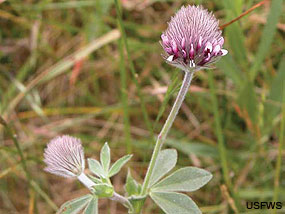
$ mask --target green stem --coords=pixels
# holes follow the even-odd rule
[[[141,195],[145,195],[147,192],[147,190],[150,180],[155,164],[157,158],[160,150],[175,119],[180,108],[182,104],[186,94],[190,86],[193,75],[194,72],[185,72],[184,79],[181,87],[175,102],[169,115],[159,135],[158,136],[155,146],[147,172],[144,181],[142,189]]]
[[[123,40],[119,38],[120,61],[120,71],[121,87],[122,89],[121,94],[121,98],[123,106],[123,111],[124,129],[125,141],[126,143],[127,153],[130,154],[132,153],[132,149],[131,136],[130,128],[129,109],[128,102],[127,83],[127,72],[124,59],[124,51]]]
[[[127,207],[131,213],[133,211],[133,207],[129,200],[126,198],[115,192],[114,192],[113,196],[109,199],[115,201],[116,201]]]
[[[276,168],[274,182],[274,191],[273,200],[274,202],[278,201],[279,193],[280,177],[282,161],[282,154],[284,141],[284,137],[285,119],[285,86],[283,82],[283,91],[282,110],[282,114],[281,112],[282,117],[280,127],[279,143],[278,148],[278,154],[276,164]],[[277,213],[277,211],[275,208],[273,213]]]

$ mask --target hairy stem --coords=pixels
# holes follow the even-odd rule
[[[126,198],[115,192],[114,192],[113,196],[110,198],[111,200],[116,201],[122,204],[128,208],[131,213],[133,209],[133,208],[129,200]]]
[[[116,201],[120,203],[125,206],[131,211],[133,210],[133,206],[132,205],[127,198],[126,198],[115,192],[114,192],[112,197],[110,197],[110,200]],[[92,181],[92,180],[83,173],[81,173],[77,178],[78,180],[92,192],[92,187],[97,185]],[[108,182],[111,186],[112,185],[109,179],[108,178]]]
[[[93,188],[91,187],[95,185],[96,185],[92,180],[85,175],[85,173],[81,173],[77,178],[83,185],[89,189]]]
[[[158,136],[155,146],[147,172],[144,181],[142,189],[141,195],[145,195],[147,192],[148,187],[150,180],[155,164],[157,158],[160,150],[175,119],[180,108],[182,104],[186,94],[190,86],[193,75],[194,72],[185,72],[184,79],[181,87],[171,111],[159,135]]]

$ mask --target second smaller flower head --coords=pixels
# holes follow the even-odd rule
[[[78,176],[82,174],[85,167],[84,153],[82,145],[80,140],[76,138],[66,135],[54,138],[50,142],[45,150],[44,155],[44,161],[47,166],[45,169],[45,171],[64,177],[74,177]]]
[[[168,63],[185,71],[195,71],[204,68],[209,68],[209,65],[219,60],[221,56],[226,55],[228,51],[222,48],[224,43],[224,39],[221,34],[222,33],[219,27],[219,23],[212,13],[209,13],[207,10],[200,6],[189,6],[185,7],[183,6],[175,15],[168,24],[168,28],[161,36],[162,41],[161,43],[166,53],[165,59]]]

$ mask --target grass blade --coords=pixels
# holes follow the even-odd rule
[[[144,120],[148,130],[151,134],[151,137],[154,139],[153,131],[148,114],[146,108],[144,100],[139,83],[137,79],[137,74],[132,60],[130,56],[130,53],[127,39],[126,34],[123,23],[122,17],[118,0],[114,0],[118,19],[118,24],[122,35],[122,39],[124,44],[127,55],[128,60],[130,68],[133,78],[133,80],[136,86],[138,92],[139,100],[140,98],[141,109],[143,114]]]
[[[241,65],[241,67],[246,67],[247,58],[246,53],[247,53],[244,42],[245,38],[240,26],[238,22],[235,22],[226,28],[225,31],[226,37],[230,46],[230,49],[232,49],[232,52],[239,65]],[[227,20],[231,20],[237,16],[241,13],[241,2],[239,1],[225,0],[223,2],[225,8],[227,12],[227,17],[226,15]]]
[[[120,58],[120,69],[121,89],[121,99],[123,107],[123,113],[124,127],[124,131],[126,147],[127,153],[130,154],[132,153],[131,134],[130,129],[129,108],[128,102],[127,83],[127,72],[124,59],[124,52],[123,43],[122,39],[119,40]]]
[[[250,70],[250,80],[254,80],[262,64],[262,63],[266,56],[269,52],[270,46],[273,41],[274,36],[277,29],[277,24],[282,11],[282,0],[273,0],[275,1],[271,1],[271,7],[270,12],[268,16],[266,25],[265,26],[262,34],[261,39],[256,56],[254,62],[254,63]]]
[[[279,188],[280,182],[280,178],[282,162],[282,155],[284,140],[284,136],[285,118],[285,82],[284,80],[282,85],[283,87],[282,93],[283,92],[282,111],[282,118],[280,126],[279,142],[278,149],[278,153],[276,166],[274,184],[274,192],[273,201],[278,201],[279,192],[280,192]],[[275,208],[274,213],[276,213],[276,209]]]
[[[80,49],[79,50],[63,59],[51,67],[42,72],[37,76],[27,85],[25,90],[17,95],[10,103],[4,114],[3,118],[5,119],[9,114],[21,101],[30,90],[39,85],[39,84],[49,80],[65,72],[70,68],[78,61],[86,57],[94,51],[107,44],[113,41],[118,39],[120,36],[120,34],[118,30],[114,30],[112,31],[111,31],[105,35],[95,40],[86,46]]]
[[[274,128],[274,122],[273,122],[277,116],[280,112],[280,106],[275,105],[278,104],[282,103],[282,92],[282,86],[285,80],[285,56],[281,57],[281,61],[276,75],[273,79],[271,83],[271,86],[267,100],[270,101],[265,104],[265,111],[263,112],[266,112],[265,119],[265,124],[268,126],[265,128],[269,129],[266,131],[271,131],[272,128]]]
[[[229,171],[227,157],[227,152],[225,146],[223,133],[221,125],[220,117],[218,107],[218,103],[215,90],[214,84],[214,80],[213,73],[209,71],[208,75],[210,90],[210,94],[211,96],[213,109],[215,126],[216,130],[216,135],[218,139],[218,146],[220,157],[221,164],[222,168],[223,177],[226,184],[229,189],[230,189],[231,193],[233,193],[232,188],[232,184],[231,180],[229,176]]]

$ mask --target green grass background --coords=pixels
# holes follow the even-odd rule
[[[133,177],[142,182],[157,134],[163,125],[181,83],[182,73],[166,64],[161,57],[162,49],[159,44],[160,36],[170,18],[182,5],[201,4],[215,14],[222,24],[233,19],[258,2],[254,0],[201,0],[197,1],[167,0],[122,0],[119,5],[121,14],[117,11],[113,0],[54,1],[50,0],[0,0],[0,113],[7,123],[6,127],[0,125],[0,213],[51,213],[64,202],[88,192],[78,182],[50,175],[43,171],[43,150],[50,139],[60,134],[69,134],[82,139],[86,157],[98,158],[101,146],[108,141],[112,149],[113,161],[124,154],[133,152],[134,156],[129,164]],[[285,213],[285,152],[284,148],[285,98],[285,2],[281,0],[271,0],[237,22],[224,29],[225,47],[230,53],[217,63],[215,69],[199,71],[195,76],[191,88],[169,135],[165,147],[175,147],[179,152],[178,167],[191,165],[210,170],[214,176],[211,182],[200,190],[190,195],[197,203],[204,213],[274,213],[266,210],[256,212],[246,209],[245,202],[250,201],[283,201],[283,210],[275,210],[279,213]],[[125,208],[103,199],[99,205],[101,213],[125,213]],[[127,166],[113,180],[116,190],[123,193]],[[143,213],[163,213],[148,199]]]

